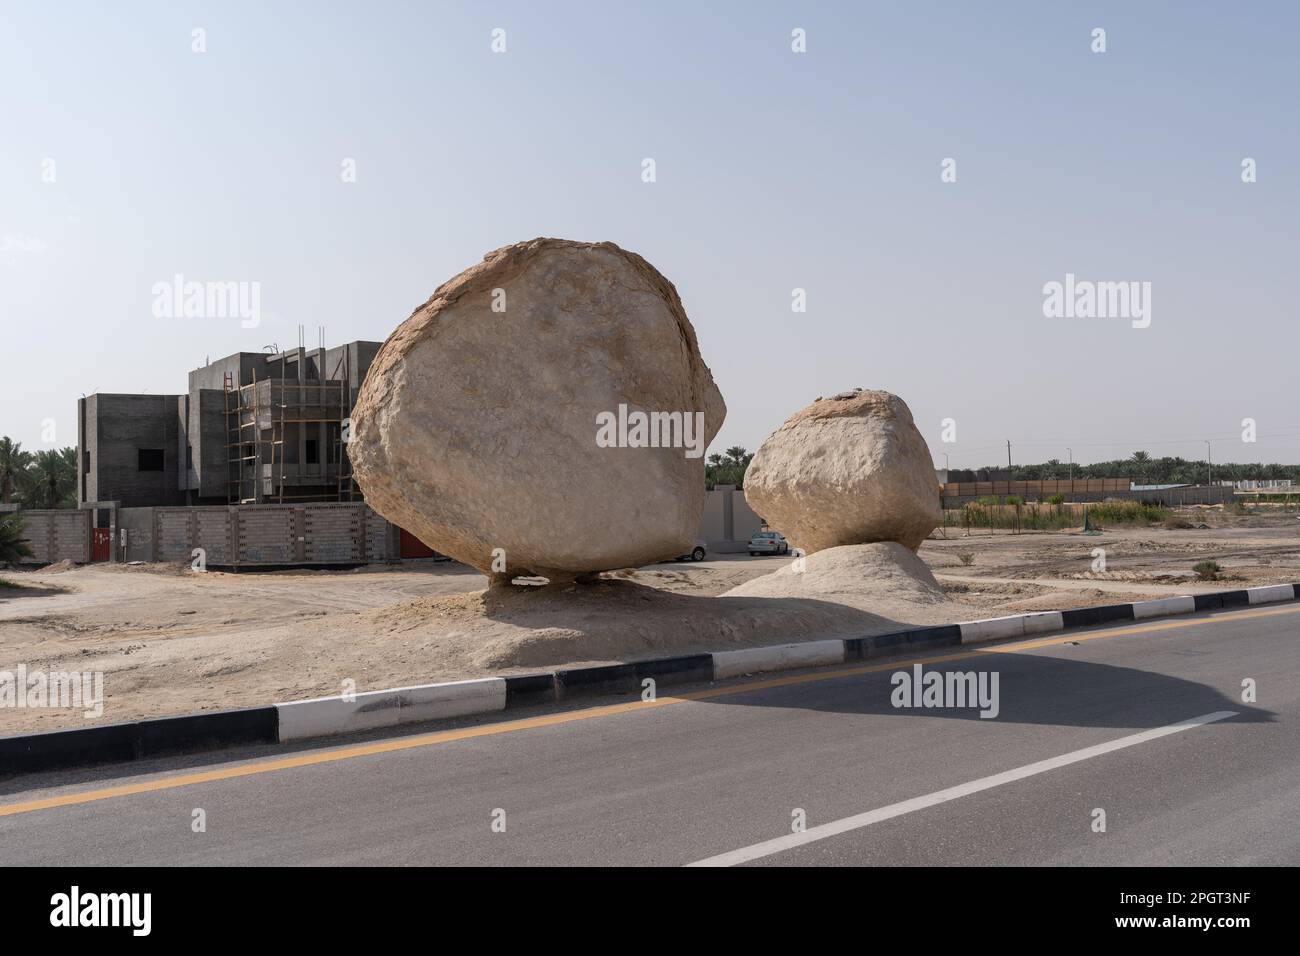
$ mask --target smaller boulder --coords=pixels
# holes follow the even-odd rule
[[[820,399],[793,415],[758,448],[745,475],[744,488],[747,504],[771,526],[808,554],[836,546],[895,541],[914,551],[942,520],[939,486],[928,447],[902,398],[885,391],[855,390]]]

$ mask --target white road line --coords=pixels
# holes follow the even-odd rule
[[[1220,711],[1142,732],[1038,762],[853,816],[688,864],[695,867],[711,867],[732,866],[774,854],[973,794],[1095,757],[1235,716],[1237,712]]]

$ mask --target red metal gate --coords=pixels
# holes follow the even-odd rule
[[[92,534],[91,562],[110,561],[111,551],[111,528],[91,528]]]
[[[414,535],[404,529],[400,529],[400,557],[405,558],[426,558],[433,557],[436,552],[423,543]]]

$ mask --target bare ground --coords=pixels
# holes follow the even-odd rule
[[[1300,580],[1300,523],[1292,514],[1240,519],[1190,509],[1191,522],[1213,527],[1116,529],[1095,537],[1064,533],[936,535],[919,552],[945,593],[925,596],[872,573],[862,573],[834,594],[784,592],[775,578],[723,597],[723,593],[789,565],[791,559],[722,555],[701,563],[670,563],[610,574],[598,585],[484,590],[484,577],[458,565],[427,562],[343,571],[197,574],[172,565],[96,565],[0,574],[19,588],[0,587],[0,669],[103,671],[107,698],[102,719],[116,721],[335,694],[350,677],[359,691],[445,680],[891,630],[902,624],[925,624]],[[77,710],[0,708],[0,735],[89,724]],[[1225,567],[1224,581],[1198,582],[1190,566],[1209,558]],[[1105,548],[1106,572],[1092,571],[1095,548]]]

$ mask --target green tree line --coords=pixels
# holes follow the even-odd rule
[[[739,445],[726,449],[724,454],[712,454],[707,457],[705,466],[706,488],[711,490],[718,485],[734,485],[738,488],[743,488],[744,476],[747,468],[754,455]]]
[[[72,508],[77,507],[77,453],[74,447],[33,452],[24,451],[21,444],[3,436],[0,440],[0,501],[7,504],[16,502],[27,508],[39,509]]]
[[[1076,478],[1129,478],[1137,484],[1188,484],[1205,483],[1211,475],[1213,481],[1274,480],[1291,479],[1300,483],[1300,465],[1252,463],[1208,463],[1204,460],[1190,460],[1179,457],[1152,458],[1146,451],[1136,451],[1129,458],[1088,464],[1069,464],[1054,458],[1039,464],[1016,465],[1011,467],[994,465],[978,469],[951,469],[947,475],[950,482],[966,482],[987,480],[989,475],[1005,476],[1010,480],[1046,480]]]

